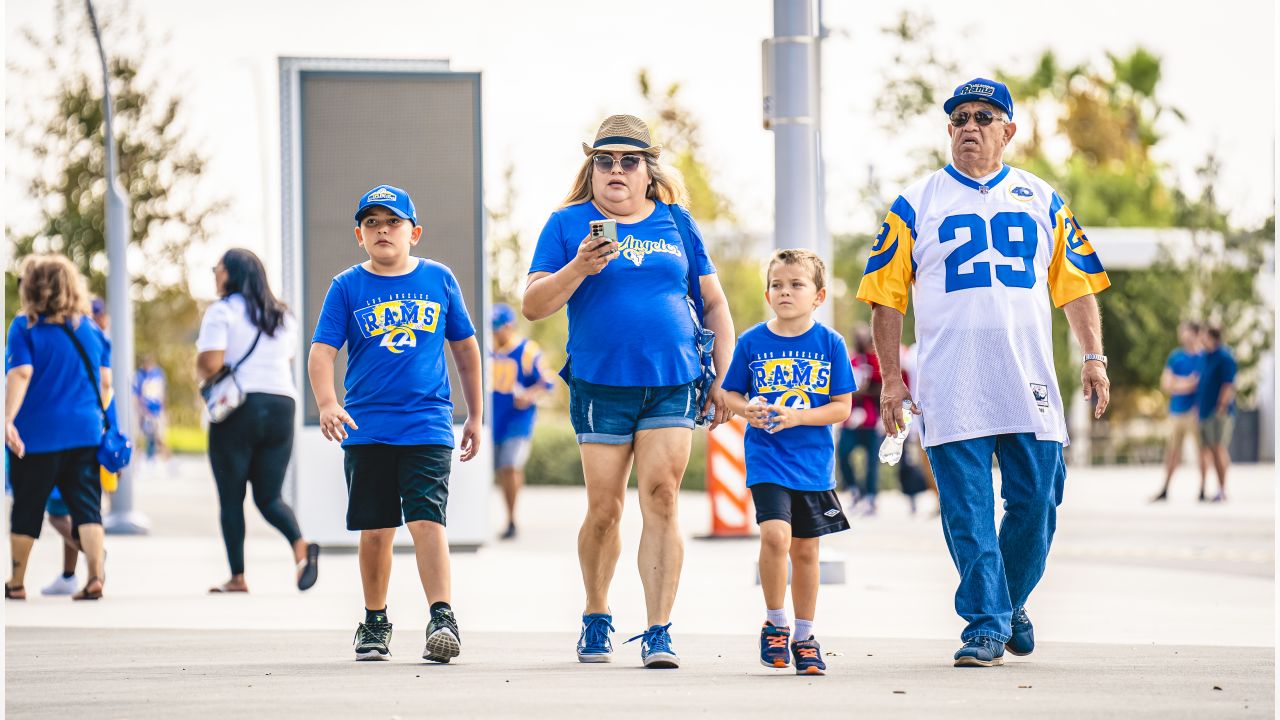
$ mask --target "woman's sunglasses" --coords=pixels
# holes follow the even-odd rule
[[[972,117],[978,126],[983,127],[989,126],[994,120],[998,119],[993,112],[986,110],[979,110],[971,114],[966,111],[957,111],[950,114],[950,122],[954,127],[961,128],[968,124],[969,119]]]
[[[624,173],[630,173],[636,170],[644,160],[641,156],[632,154],[626,154],[616,159],[616,163],[620,164]],[[592,159],[595,169],[600,172],[612,172],[615,166],[615,158],[611,155],[605,154],[596,154]]]

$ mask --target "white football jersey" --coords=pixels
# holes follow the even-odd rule
[[[1006,165],[989,179],[973,180],[949,165],[911,186],[895,201],[873,245],[857,297],[864,302],[893,307],[905,314],[910,293],[914,303],[918,356],[912,394],[921,408],[924,446],[1008,433],[1034,433],[1038,439],[1068,443],[1063,404],[1054,370],[1050,299],[1056,307],[1088,294],[1098,293],[1110,284],[1099,259],[1068,207],[1047,183],[1032,174]]]

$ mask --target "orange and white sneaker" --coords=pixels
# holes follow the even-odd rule
[[[791,632],[788,626],[776,626],[766,621],[762,627],[760,638],[760,659],[763,666],[771,668],[786,668],[790,663],[790,653],[788,648]]]
[[[796,641],[791,643],[791,650],[795,658],[795,670],[798,675],[825,675],[826,666],[823,660],[820,646],[814,637],[810,635],[809,639]]]

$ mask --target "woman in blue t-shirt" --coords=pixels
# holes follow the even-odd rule
[[[630,468],[635,462],[644,527],[638,557],[648,616],[640,652],[646,667],[678,667],[668,630],[683,557],[676,504],[680,482],[688,462],[694,419],[700,410],[713,411],[712,428],[730,417],[718,379],[711,388],[705,409],[696,407],[693,381],[701,375],[693,320],[687,299],[690,263],[694,263],[704,304],[704,325],[717,334],[713,364],[726,369],[732,356],[734,332],[727,302],[699,233],[688,212],[677,204],[687,195],[680,181],[656,161],[662,147],[653,144],[643,120],[616,114],[604,120],[592,145],[582,144],[587,157],[563,206],[552,214],[539,237],[523,301],[523,313],[530,321],[546,318],[567,305],[569,326],[568,360],[561,374],[569,384],[572,422],[580,446],[589,506],[577,545],[587,596],[577,653],[581,662],[609,662],[612,650],[608,592],[620,552],[619,524]],[[591,222],[616,220],[617,240],[590,237]],[[679,224],[689,227],[692,238],[681,238]]]
[[[24,580],[29,555],[42,527],[45,504],[56,485],[71,514],[73,537],[77,536],[87,561],[89,577],[84,588],[71,597],[77,600],[97,600],[103,593],[104,534],[101,516],[101,485],[96,452],[104,433],[104,411],[98,398],[111,395],[110,345],[102,331],[89,316],[89,298],[83,277],[66,256],[34,255],[25,260],[19,286],[21,309],[9,327],[6,354],[6,440],[13,493],[11,516],[12,573],[5,585],[6,599],[25,600]]]

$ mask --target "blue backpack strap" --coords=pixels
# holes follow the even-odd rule
[[[677,204],[669,204],[668,209],[681,237],[688,264],[688,295],[692,301],[694,310],[696,314],[695,320],[700,329],[704,324],[704,307],[702,298],[691,225],[691,217],[688,211]]]

